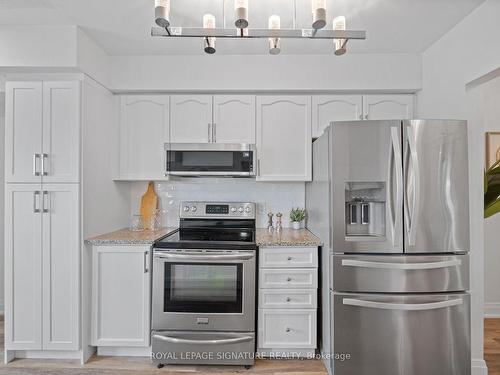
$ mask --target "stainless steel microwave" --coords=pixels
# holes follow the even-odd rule
[[[255,176],[256,156],[255,145],[251,144],[240,144],[196,143],[192,144],[186,143],[169,143],[165,145],[166,159],[166,176],[173,176],[198,177],[206,176],[223,177],[250,177]]]

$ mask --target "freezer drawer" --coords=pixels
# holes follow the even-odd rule
[[[332,289],[336,291],[351,292],[416,293],[453,292],[469,290],[469,255],[382,255],[333,255]]]
[[[470,342],[470,298],[468,294],[401,295],[333,294],[334,312],[332,319],[334,353],[350,353],[350,360],[333,360],[334,375],[358,375],[362,374],[379,375],[471,375]]]

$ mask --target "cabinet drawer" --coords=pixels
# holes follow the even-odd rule
[[[259,309],[258,336],[258,348],[316,348],[316,309],[298,309],[294,310],[272,309]]]
[[[318,266],[318,247],[299,247],[295,248],[285,247],[275,247],[273,248],[263,248],[259,249],[259,266],[262,268],[297,268],[306,267],[314,268]]]
[[[276,308],[285,309],[308,308],[317,308],[317,289],[291,289],[287,290],[275,289],[259,289],[259,301],[258,308]]]
[[[263,289],[272,288],[317,288],[317,269],[259,269],[259,288]]]

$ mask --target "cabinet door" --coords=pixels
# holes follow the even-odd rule
[[[325,128],[333,121],[357,120],[362,118],[362,95],[328,95],[324,96],[312,96],[312,130],[314,138],[321,136]]]
[[[41,265],[42,259],[41,221],[42,215],[38,211],[41,207],[41,186],[37,184],[7,184],[5,190],[5,329],[5,349],[10,350],[42,350],[42,269]]]
[[[92,325],[92,345],[99,346],[128,346],[145,347],[149,346],[150,328],[150,295],[149,254],[150,248],[146,246],[93,246]]]
[[[311,148],[312,144],[311,135],[311,96],[262,96],[257,98],[257,137],[258,171],[257,181],[311,181]]]
[[[42,165],[43,181],[48,183],[55,182],[78,182],[80,179],[79,157],[80,153],[80,83],[75,81],[73,82],[43,82],[43,146]]]
[[[6,182],[16,182],[35,183],[40,182],[42,143],[42,82],[6,82],[6,88],[5,111],[5,178]]]
[[[207,143],[212,141],[212,96],[208,95],[173,95],[171,98],[170,123],[170,139],[172,143]]]
[[[409,119],[413,118],[413,111],[414,95],[365,95],[363,98],[363,105],[364,119],[371,120]]]
[[[255,96],[247,95],[231,96],[225,95],[214,96],[214,108],[213,141],[219,143],[247,143],[251,144],[255,143]]]
[[[43,350],[77,350],[79,346],[79,261],[80,250],[79,229],[79,184],[52,184],[43,186],[41,201],[42,215],[42,246],[43,302],[42,306],[43,316]]]
[[[164,179],[165,167],[165,157],[164,144],[169,141],[168,137],[169,129],[169,97],[164,95],[136,95],[132,96],[122,96],[121,101],[120,140],[120,178],[127,179]]]

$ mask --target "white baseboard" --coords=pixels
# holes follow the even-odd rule
[[[128,356],[147,357],[151,358],[151,346],[149,347],[97,347],[97,356]]]
[[[486,362],[482,359],[472,359],[472,370],[471,375],[488,375],[488,369],[486,365]]]
[[[484,317],[487,318],[500,318],[500,303],[485,303],[484,306]]]
[[[24,350],[15,350],[15,358],[21,358],[44,359],[76,359],[80,360],[82,356],[82,352],[80,350],[74,351],[56,351],[50,350],[46,351]]]

